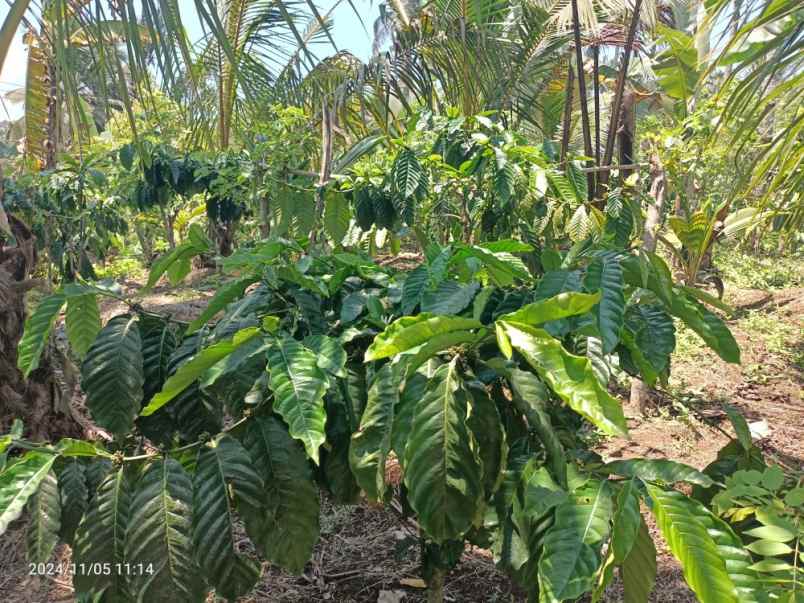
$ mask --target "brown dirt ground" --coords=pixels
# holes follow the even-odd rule
[[[801,361],[804,350],[804,288],[770,292],[748,290],[728,292],[726,300],[738,310],[729,323],[742,349],[742,365],[729,365],[704,348],[674,362],[671,387],[654,395],[655,411],[648,417],[630,420],[631,440],[613,439],[602,442],[598,449],[605,458],[664,457],[702,467],[714,459],[718,449],[727,442],[730,428],[721,407],[725,401],[736,405],[750,421],[767,420],[770,433],[759,443],[770,457],[785,465],[801,467],[804,462],[804,407],[801,395],[804,378]],[[394,511],[365,504],[335,507],[324,501],[321,519],[321,539],[303,575],[295,577],[265,563],[262,579],[251,595],[240,599],[241,603],[301,603],[327,601],[338,603],[409,603],[426,600],[419,574],[419,552],[414,540],[415,530]],[[73,601],[73,590],[68,576],[29,577],[25,560],[24,517],[13,524],[0,542],[0,600],[20,603]],[[496,568],[489,552],[468,547],[458,567],[448,575],[445,587],[445,600],[478,603],[526,601],[524,595]],[[651,523],[659,553],[657,584],[651,600],[657,603],[688,603],[696,600],[683,581],[681,570]],[[146,309],[174,312],[176,319],[186,320],[198,315],[211,293],[157,289],[141,302]],[[790,328],[786,338],[794,353],[792,357],[769,351],[762,338],[741,328],[739,319],[754,308],[780,320]],[[61,544],[54,554],[54,562],[70,563],[70,547]],[[620,586],[613,583],[604,600],[610,603],[623,600]],[[102,309],[105,319],[124,309],[124,304],[106,303]],[[244,537],[240,546],[249,554],[248,540]],[[209,274],[199,274],[190,279],[198,282]]]

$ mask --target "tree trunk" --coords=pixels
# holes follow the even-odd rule
[[[28,227],[16,217],[9,215],[8,221],[17,245],[6,248],[0,241],[0,433],[7,433],[14,418],[19,418],[24,422],[26,436],[36,441],[50,441],[59,437],[82,437],[84,429],[71,416],[69,403],[75,380],[68,364],[61,364],[62,370],[55,370],[58,364],[56,352],[48,345],[38,368],[32,372],[26,380],[17,368],[18,346],[24,330],[25,313],[25,292],[44,283],[30,278],[36,264],[35,238]]]
[[[649,195],[653,201],[648,207],[644,228],[642,242],[642,247],[645,251],[654,252],[657,245],[657,232],[660,225],[666,196],[666,184],[665,173],[657,152],[651,154],[650,163],[651,186]],[[643,416],[650,405],[650,387],[639,378],[632,379],[628,412],[633,416]]]

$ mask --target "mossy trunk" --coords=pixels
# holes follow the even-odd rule
[[[7,247],[0,238],[0,433],[7,433],[14,418],[23,420],[26,436],[34,440],[48,441],[58,437],[82,437],[83,429],[72,417],[69,407],[69,397],[63,395],[66,381],[74,384],[72,377],[65,378],[65,371],[57,371],[50,350],[46,350],[38,368],[25,379],[17,367],[18,346],[23,333],[26,314],[25,305],[25,296],[28,291],[46,283],[30,278],[36,263],[35,239],[28,227],[16,217],[9,215],[8,222],[16,243]]]

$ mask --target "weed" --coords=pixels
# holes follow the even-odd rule
[[[802,253],[796,253],[783,255],[767,254],[753,254],[741,249],[737,246],[717,248],[714,254],[714,265],[721,271],[723,279],[727,285],[732,285],[741,289],[778,289],[804,286],[804,270],[802,270]]]
[[[752,310],[737,321],[738,326],[753,341],[761,341],[768,352],[787,358],[792,358],[796,352],[790,324],[784,321],[774,314],[759,310]]]

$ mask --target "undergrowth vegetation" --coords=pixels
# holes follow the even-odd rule
[[[802,164],[802,8],[790,0],[718,0],[665,7],[652,2],[541,1],[393,2],[381,8],[371,57],[365,61],[334,45],[331,15],[308,2],[231,0],[193,4],[204,36],[191,44],[176,2],[93,3],[13,0],[0,32],[0,67],[22,22],[27,55],[22,119],[2,125],[9,141],[0,154],[0,535],[24,527],[31,568],[47,567],[59,545],[68,545],[75,599],[110,603],[232,601],[254,593],[265,569],[303,575],[318,542],[349,515],[337,506],[365,504],[399,513],[413,534],[429,603],[445,601],[445,581],[468,547],[482,548],[529,602],[604,601],[617,583],[627,603],[664,599],[657,582],[659,549],[672,553],[691,592],[703,603],[804,603],[804,480],[798,461],[759,441],[766,423],[745,418],[721,388],[686,388],[691,367],[711,382],[736,373],[755,400],[778,367],[801,362],[801,339],[790,327],[801,285]],[[697,427],[705,403],[725,444],[712,462],[622,455],[656,399],[660,420]],[[606,444],[624,445],[618,455],[605,456]],[[686,457],[696,442],[679,439]],[[336,54],[317,58],[324,43]]]

